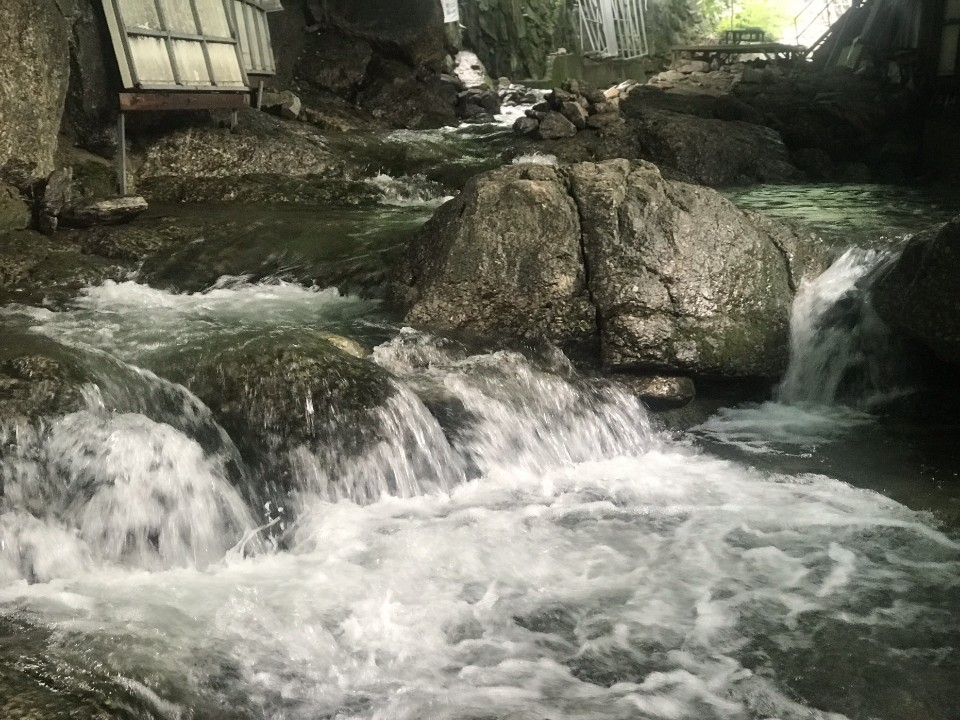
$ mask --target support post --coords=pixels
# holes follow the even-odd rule
[[[259,80],[258,87],[256,99],[256,108],[259,112],[262,108],[264,89],[264,80]]]
[[[127,197],[126,150],[125,114],[121,111],[118,116],[117,125],[117,148],[118,178],[119,192],[121,197]]]
[[[238,111],[234,110],[231,114],[230,129],[232,131],[236,130],[238,123]]]

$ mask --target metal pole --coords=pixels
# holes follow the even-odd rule
[[[127,197],[126,153],[125,122],[125,114],[121,111],[118,116],[117,127],[117,133],[118,151],[117,155],[118,161],[118,180],[120,197]]]

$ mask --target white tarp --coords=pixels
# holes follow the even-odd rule
[[[458,0],[441,0],[444,14],[444,23],[459,22],[459,13]]]

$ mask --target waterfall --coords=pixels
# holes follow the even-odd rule
[[[870,281],[880,267],[889,259],[889,255],[870,250],[849,249],[819,277],[801,287],[793,304],[790,327],[790,356],[789,367],[777,392],[777,399],[786,404],[806,403],[831,405],[839,402],[866,406],[880,395],[892,393],[897,386],[902,364],[898,348],[888,329],[876,313],[869,301]]]

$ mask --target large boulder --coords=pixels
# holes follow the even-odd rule
[[[789,315],[794,294],[802,279],[819,274],[826,265],[826,248],[818,239],[758,215],[740,211],[715,190],[665,179],[652,163],[616,160],[572,165],[565,171],[545,166],[519,165],[485,173],[469,183],[460,197],[441,208],[415,241],[407,280],[414,286],[407,321],[501,337],[550,339],[564,347],[586,349],[599,334],[602,364],[611,371],[750,377],[777,377],[786,367]]]
[[[809,251],[820,242],[758,215],[740,211],[713,189],[664,179],[656,165],[619,160],[596,164],[583,162],[570,168],[571,185],[580,211],[585,259],[590,272],[589,290],[600,317],[603,363],[614,370],[660,369],[674,372],[730,376],[776,376],[786,367],[790,308],[797,285],[804,275],[814,275],[823,269],[823,253]]]
[[[778,133],[765,126],[737,120],[725,120],[653,108],[642,107],[635,112],[632,122],[642,149],[642,156],[660,165],[678,170],[693,180],[706,185],[717,186],[795,180],[803,176],[791,163],[787,149]]]
[[[4,4],[4,18],[0,26],[0,179],[23,188],[47,176],[54,168],[54,158],[67,89],[70,68],[69,63],[67,24],[54,0],[11,0]]]
[[[944,225],[921,233],[912,238],[904,248],[901,254],[876,281],[873,287],[873,303],[879,315],[899,334],[916,339],[930,348],[941,360],[952,363],[960,363],[960,215]]]
[[[334,473],[337,467],[381,439],[376,413],[397,391],[390,375],[378,366],[337,347],[327,334],[305,332],[264,334],[239,339],[237,343],[218,352],[203,354],[181,379],[210,408],[215,418],[237,443],[249,464],[264,470],[273,487],[264,487],[264,498],[290,489],[298,474],[298,458],[307,452],[323,459],[325,469]]]
[[[460,329],[482,335],[502,335],[529,339],[541,336],[572,350],[593,344],[596,333],[596,313],[589,301],[580,243],[580,225],[576,205],[567,190],[566,181],[557,169],[541,165],[514,165],[487,172],[470,181],[459,197],[445,204],[426,225],[413,248],[407,280],[414,287],[414,301],[407,317],[410,322]]]

